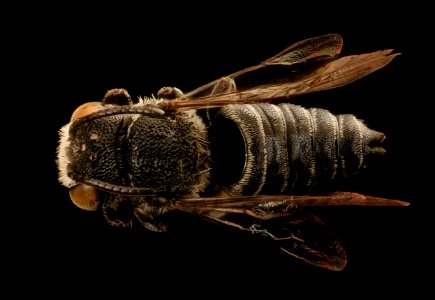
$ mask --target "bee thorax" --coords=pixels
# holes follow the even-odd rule
[[[70,137],[70,143],[67,154],[71,163],[65,168],[69,170],[69,176],[79,181],[110,192],[126,194],[140,194],[142,190],[149,194],[181,194],[194,195],[204,189],[208,182],[208,164],[209,156],[207,142],[207,133],[201,120],[194,111],[169,115],[162,116],[154,116],[134,114],[110,115],[86,122],[79,126]],[[140,191],[134,193],[127,191]]]

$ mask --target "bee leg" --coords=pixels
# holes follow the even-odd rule
[[[137,218],[143,226],[147,229],[151,231],[158,232],[166,232],[167,230],[167,225],[163,224],[153,224],[149,222],[145,221],[140,218]]]
[[[106,222],[112,226],[117,227],[122,227],[131,228],[134,217],[132,212],[133,208],[130,201],[125,201],[128,199],[120,195],[102,194],[104,195],[102,199],[100,199],[102,204],[102,214]]]
[[[237,90],[235,82],[232,78],[228,77],[223,77],[216,81],[216,82],[212,90],[211,95],[214,95],[228,93],[236,92]]]
[[[162,219],[162,215],[166,212],[165,210],[155,206],[151,206],[145,203],[139,204],[134,210],[134,214],[137,220],[147,229],[156,232],[166,232],[168,228],[167,224],[157,220]]]
[[[129,94],[126,90],[121,88],[122,89],[112,89],[106,92],[105,96],[104,96],[102,101],[103,105],[107,104],[120,105],[130,105],[133,103]]]
[[[183,96],[184,95],[182,91],[179,89],[175,87],[162,87],[157,93],[157,98],[159,98],[169,100],[174,100]]]

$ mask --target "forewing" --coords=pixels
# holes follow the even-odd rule
[[[254,214],[258,217],[264,210],[266,219],[273,212],[279,214],[284,212],[291,207],[314,206],[341,206],[345,205],[360,206],[409,206],[408,202],[392,199],[364,195],[359,193],[349,192],[334,192],[323,195],[270,195],[240,196],[206,197],[184,198],[178,200],[173,204],[173,208],[184,210],[200,211],[205,210],[217,210],[225,212],[241,213],[246,214]]]
[[[185,100],[178,100],[162,103],[162,110],[174,110],[179,111],[189,109],[197,109],[211,107],[218,107],[230,104],[244,104],[266,102],[272,102],[276,100],[285,99],[313,92],[341,87],[359,79],[383,67],[393,60],[399,53],[392,54],[392,49],[358,55],[346,56],[329,62],[319,67],[301,80],[294,81],[293,77],[290,75],[287,82],[284,78],[277,83],[268,83],[245,90],[226,94],[214,95],[197,99]]]

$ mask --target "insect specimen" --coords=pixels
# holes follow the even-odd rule
[[[343,42],[339,34],[329,34],[300,41],[259,64],[218,79],[187,93],[173,87],[164,87],[153,97],[142,97],[135,104],[125,89],[112,89],[98,102],[85,103],[75,110],[69,123],[61,128],[57,156],[60,182],[69,189],[72,201],[82,209],[101,212],[110,225],[129,227],[138,222],[150,230],[162,232],[168,229],[172,213],[180,211],[197,215],[207,220],[270,238],[286,253],[314,265],[333,270],[342,270],[347,263],[346,253],[338,240],[319,218],[305,211],[307,206],[344,205],[407,206],[407,202],[368,196],[351,192],[326,190],[337,180],[358,174],[371,156],[382,155],[385,151],[382,146],[384,134],[370,129],[352,114],[335,115],[322,108],[307,108],[289,103],[291,98],[313,92],[340,87],[365,76],[385,66],[397,56],[391,49],[362,54],[339,57]]]

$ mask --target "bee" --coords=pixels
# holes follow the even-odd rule
[[[85,103],[73,112],[70,122],[60,129],[56,160],[61,184],[68,188],[71,201],[81,209],[100,212],[108,223],[114,226],[129,227],[139,223],[151,231],[166,232],[171,224],[171,216],[175,212],[186,212],[210,221],[268,238],[287,254],[310,264],[332,270],[341,270],[346,266],[347,256],[338,239],[318,217],[307,212],[305,207],[314,206],[356,205],[367,206],[405,206],[409,203],[400,200],[380,198],[347,191],[328,191],[327,187],[341,179],[357,175],[367,164],[370,157],[384,154],[382,143],[385,134],[370,129],[352,114],[335,115],[322,108],[306,108],[290,103],[291,98],[309,93],[341,87],[384,67],[400,54],[390,49],[357,55],[339,56],[344,41],[339,34],[328,34],[297,42],[276,55],[258,64],[213,81],[187,93],[175,87],[162,87],[155,97],[139,97],[135,104],[126,90],[121,88],[109,90],[100,101]]]

